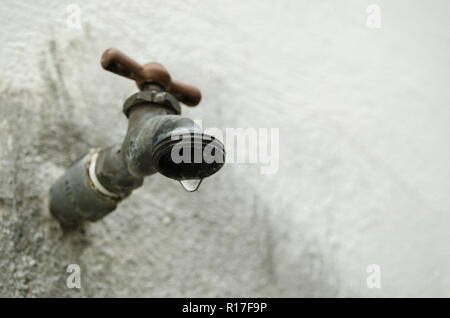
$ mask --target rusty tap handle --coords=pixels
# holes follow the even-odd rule
[[[201,101],[201,93],[199,89],[195,87],[178,81],[172,80],[170,75],[166,69],[161,65],[157,63],[150,63],[143,65],[141,65],[115,48],[108,48],[103,54],[101,58],[101,64],[104,69],[119,75],[126,77],[135,81],[140,90],[144,89],[145,84],[150,83],[156,83],[163,87],[168,92],[172,94],[181,102],[189,106],[195,106]]]

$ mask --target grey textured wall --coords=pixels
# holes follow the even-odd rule
[[[449,125],[449,1],[159,1],[29,1],[1,1],[0,111],[0,296],[450,296],[449,207],[450,172]],[[280,170],[276,175],[263,176],[256,165],[227,165],[220,173],[204,181],[198,193],[186,193],[177,183],[155,174],[112,214],[73,233],[64,233],[47,211],[47,191],[52,183],[73,161],[90,149],[122,141],[127,123],[121,112],[122,101],[136,90],[133,83],[103,71],[98,64],[102,51],[114,45],[141,62],[160,61],[176,78],[199,86],[205,98],[198,108],[184,110],[186,115],[215,127],[280,127]],[[366,28],[367,4],[378,3],[382,10],[382,28],[375,30]],[[381,266],[382,289],[368,289],[366,285],[366,265],[374,263]],[[80,264],[82,289],[66,288],[66,265],[73,263]],[[71,2],[81,6],[82,30],[67,28],[67,9]]]

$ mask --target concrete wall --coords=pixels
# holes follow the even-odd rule
[[[210,1],[2,1],[0,36],[0,111],[0,296],[70,296],[450,296],[449,207],[450,172],[449,123],[450,119],[448,1]],[[260,175],[259,165],[227,165],[220,173],[204,181],[198,193],[186,193],[178,183],[158,175],[153,176],[112,214],[73,233],[64,233],[47,211],[47,192],[53,181],[90,148],[121,142],[128,122],[121,112],[122,101],[137,90],[132,82],[103,71],[98,63],[103,50],[114,45],[141,62],[160,61],[176,78],[201,87],[205,99],[198,108],[184,109],[186,115],[203,121],[204,126],[225,127],[280,127],[280,169],[276,175]],[[81,266],[81,289],[66,288],[66,265],[75,263]],[[366,23],[368,3],[378,3],[381,8],[381,29],[368,29]],[[367,265],[375,263],[381,267],[381,289],[370,289],[366,287]],[[78,2],[81,9],[81,30],[67,27],[67,5]]]

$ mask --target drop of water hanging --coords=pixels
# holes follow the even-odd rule
[[[197,190],[199,187],[203,179],[195,179],[191,180],[181,180],[180,182],[182,186],[185,190],[189,192],[193,192]]]

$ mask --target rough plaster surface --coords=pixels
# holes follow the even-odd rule
[[[449,1],[239,1],[80,1],[82,30],[66,27],[67,5],[75,1],[2,1],[0,67],[0,296],[43,297],[132,296],[450,296],[449,207],[450,174],[449,123]],[[276,175],[262,176],[257,165],[228,165],[217,175],[205,181],[198,193],[185,193],[176,182],[154,175],[112,214],[73,233],[64,233],[47,211],[47,191],[52,183],[73,161],[90,149],[122,141],[127,123],[121,112],[122,101],[136,90],[131,82],[103,71],[98,64],[102,51],[113,45],[142,62],[153,60],[163,63],[175,77],[199,86],[205,95],[201,106],[184,113],[213,127],[280,127],[280,170]],[[378,3],[382,10],[382,29],[372,31],[366,27],[367,4]],[[373,263],[381,265],[382,288],[373,290],[366,288],[366,266]],[[80,264],[82,289],[66,288],[66,265]]]

